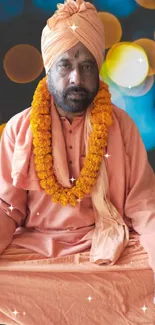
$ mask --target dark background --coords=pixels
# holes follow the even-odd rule
[[[5,73],[3,66],[3,62],[5,55],[9,49],[18,44],[27,44],[32,45],[40,51],[40,42],[42,29],[44,28],[47,19],[52,15],[53,11],[48,10],[44,11],[34,6],[31,0],[26,0],[24,3],[24,10],[22,14],[16,17],[2,21],[0,21],[0,40],[1,38],[0,47],[0,124],[7,122],[12,116],[23,110],[31,105],[32,97],[39,80],[43,78],[45,74],[44,70],[38,78],[31,82],[23,84],[12,82]],[[123,29],[123,36],[121,41],[133,41],[139,38],[148,38],[154,40],[155,30],[155,10],[145,9],[138,5],[135,10],[128,15],[119,18]],[[90,1],[95,5],[99,11],[108,11],[108,4],[109,0],[105,1],[99,0],[97,1]],[[155,149],[148,151],[148,156],[150,163],[155,171]],[[110,0],[113,4],[114,11],[117,11],[117,4],[122,0]],[[1,5],[5,2],[0,0],[0,17],[2,13],[2,9]],[[123,0],[122,4],[127,5],[128,0]],[[155,95],[154,97],[154,108],[155,106]]]

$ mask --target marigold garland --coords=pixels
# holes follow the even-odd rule
[[[4,129],[6,125],[6,123],[2,124],[0,126],[0,137],[1,137]]]
[[[108,131],[108,127],[113,124],[112,111],[111,95],[108,89],[108,85],[101,81],[99,91],[93,102],[94,105],[91,114],[91,123],[93,128],[93,132],[90,136],[88,146],[88,152],[84,160],[84,165],[80,173],[78,180],[76,180],[75,185],[71,188],[64,188],[57,180],[53,168],[52,145],[51,118],[50,112],[51,106],[50,94],[48,90],[45,76],[39,83],[33,97],[32,106],[30,117],[30,123],[33,136],[34,153],[35,157],[34,159],[37,173],[40,180],[41,187],[45,190],[46,194],[51,196],[53,202],[62,204],[64,207],[68,204],[75,206],[78,200],[84,198],[85,194],[90,193],[92,187],[96,182],[97,177],[104,153],[105,146],[107,145]]]

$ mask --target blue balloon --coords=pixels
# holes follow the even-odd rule
[[[0,21],[6,21],[11,19],[22,14],[22,13],[24,9],[24,0],[0,0]]]
[[[64,1],[62,0],[57,1],[59,0],[33,0],[33,4],[40,9],[41,9],[47,12],[52,13],[57,9],[57,4],[60,3],[64,3]]]
[[[93,0],[92,2],[98,11],[105,11],[110,13],[120,18],[121,17],[126,17],[133,13],[136,9],[138,6],[138,5],[135,0]]]

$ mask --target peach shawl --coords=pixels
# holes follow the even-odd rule
[[[108,198],[109,194],[109,186],[105,163],[103,158],[97,181],[90,194],[92,201],[94,210],[95,222],[95,227],[92,236],[92,243],[90,253],[90,261],[97,264],[103,264],[111,265],[116,262],[127,245],[129,240],[129,232],[128,227],[120,214],[113,205]],[[13,185],[18,187],[18,180],[27,169],[31,156],[33,139],[28,116],[26,122],[25,120],[23,127],[16,140],[14,152],[16,152],[16,145],[19,151],[24,148],[25,155],[22,164],[16,159],[13,159],[12,168]],[[61,122],[55,131],[53,123],[52,128],[53,126],[52,138],[54,165],[56,175],[60,183],[64,186],[70,188],[68,164],[65,146],[56,139],[64,138]],[[84,129],[85,145],[85,153],[87,153],[88,141],[89,136],[92,131],[90,121],[91,107],[89,107],[86,113]],[[26,135],[23,142],[23,131]],[[54,107],[53,105],[51,112],[51,114]],[[60,167],[59,162],[62,162]],[[50,102],[54,105],[53,101]]]

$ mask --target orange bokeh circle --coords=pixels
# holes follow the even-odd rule
[[[114,45],[115,44],[119,42],[122,36],[122,28],[120,23],[118,19],[113,15],[109,13],[105,12],[98,12],[98,14],[104,26],[105,44],[105,49],[107,49]]]
[[[43,62],[42,57],[39,51],[34,47],[30,45],[26,44],[21,44],[13,47],[7,52],[4,58],[3,65],[6,74],[11,81],[18,83],[28,83],[34,80],[39,77],[39,76],[43,70]]]
[[[141,46],[147,55],[149,63],[149,69],[148,76],[150,76],[155,74],[155,41],[154,41],[150,39],[138,39],[133,42],[134,43],[140,46]]]
[[[137,3],[141,6],[147,9],[155,9],[155,0],[136,0]]]

